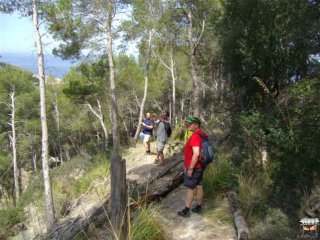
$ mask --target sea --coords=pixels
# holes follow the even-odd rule
[[[0,62],[4,62],[30,71],[34,73],[34,74],[38,74],[37,57],[37,53],[0,53]],[[63,79],[64,75],[69,72],[71,67],[76,65],[78,63],[67,60],[62,60],[61,58],[51,55],[44,55],[44,59],[45,73],[46,76],[53,76],[57,78]]]

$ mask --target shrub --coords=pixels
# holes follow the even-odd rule
[[[131,223],[130,229],[129,232],[129,239],[132,240],[163,240],[167,239],[165,233],[160,224],[157,220],[157,216],[159,212],[159,208],[155,207],[152,204],[148,206],[145,205],[140,207],[138,211],[137,215]]]
[[[18,207],[9,207],[8,209],[4,210],[0,210],[0,239],[7,239],[7,238],[9,235],[14,233],[14,229],[13,227],[17,224],[21,222],[25,219],[24,210]]]
[[[108,177],[109,173],[109,163],[106,159],[104,155],[97,155],[92,158],[90,162],[88,159],[81,158],[75,159],[71,161],[66,163],[59,168],[55,169],[53,180],[53,188],[56,211],[60,213],[62,216],[68,213],[69,208],[72,204],[72,201],[87,192],[91,192],[98,190],[95,188],[91,188],[91,185],[95,180],[100,181],[104,181],[104,179]],[[107,191],[104,186],[102,191]]]
[[[267,203],[268,191],[268,182],[267,178],[259,177],[248,177],[243,175],[239,175],[239,182],[238,193],[240,206],[249,224],[252,224],[262,217],[265,216]]]
[[[215,196],[219,193],[221,193],[236,186],[237,186],[237,181],[236,177],[235,172],[230,165],[227,159],[226,158],[220,159],[217,153],[214,158],[216,158],[212,164],[208,166],[206,170],[205,171],[203,183],[204,191],[206,196]]]
[[[252,228],[252,238],[258,240],[264,240],[285,239],[289,236],[290,233],[288,217],[279,209],[269,209],[265,218],[263,221],[258,222],[254,228]]]

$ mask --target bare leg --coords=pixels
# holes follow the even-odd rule
[[[147,153],[148,149],[148,142],[146,142],[143,143],[144,145],[145,150]]]
[[[197,204],[200,206],[202,206],[203,202],[203,199],[204,193],[202,185],[198,185],[196,189],[197,193]]]
[[[149,152],[150,154],[150,142],[144,142],[144,147],[146,152],[148,153]]]
[[[159,152],[157,148],[156,150],[156,154],[157,156],[154,163],[157,164],[159,163]]]
[[[158,156],[159,164],[162,165],[164,164],[164,156],[163,151],[158,151]]]
[[[189,208],[191,208],[192,203],[194,194],[194,190],[189,188],[188,189],[186,195],[185,206]]]
[[[147,150],[150,154],[150,142],[147,142],[147,149],[146,152]]]

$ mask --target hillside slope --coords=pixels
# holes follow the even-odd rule
[[[182,218],[177,215],[177,211],[184,206],[184,200],[186,188],[181,185],[156,203],[160,208],[159,220],[166,230],[168,235],[172,240],[185,239],[204,239],[226,240],[235,239],[235,231],[233,226],[231,213],[229,211],[228,204],[226,199],[221,199],[214,203],[205,201],[203,214],[191,214],[191,217],[187,219]],[[124,152],[123,157],[126,161],[128,174],[127,178],[140,184],[148,182],[149,179],[160,171],[164,167],[154,164],[155,152],[154,144],[152,144],[152,155],[146,155],[142,144],[139,143],[134,147],[128,149]],[[97,208],[102,205],[106,198],[106,196],[101,195],[101,189],[107,188],[107,197],[109,194],[109,178],[93,180],[90,186],[91,190],[75,201],[70,209],[70,213],[59,222],[78,217],[85,217],[90,213],[92,209]],[[28,221],[25,223],[26,229],[12,239],[32,239],[44,233],[43,231],[44,227],[39,227],[44,220],[35,205],[30,209],[26,209],[29,213]],[[178,167],[161,178],[152,183],[148,187],[149,190],[156,189],[169,181],[176,173],[182,169],[182,165],[178,165]],[[88,239],[108,239],[100,228],[101,232],[96,234],[88,234]],[[179,147],[174,149],[168,146],[165,154],[167,157],[167,164],[174,159],[170,155],[169,150],[178,151]],[[180,158],[182,155],[174,155],[175,158]]]

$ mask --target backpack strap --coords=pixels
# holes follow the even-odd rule
[[[206,164],[205,166],[203,162],[205,157],[205,155],[204,157],[201,153],[201,151],[202,147],[200,150],[200,154],[198,160],[201,164],[201,167],[204,171],[206,168]],[[203,145],[203,141],[208,141],[208,137],[205,135],[203,135],[197,132],[198,133],[194,133],[196,134],[201,138],[202,142]]]
[[[203,143],[202,144],[203,141],[204,140],[205,140],[204,136],[201,134],[197,132],[196,133],[194,133],[200,137],[202,142],[201,143],[202,145]],[[200,149],[200,154],[198,160],[199,161],[201,162],[200,158],[201,156],[201,147]]]
[[[202,140],[208,140],[206,136],[203,135],[198,132],[194,133],[197,134],[201,139]]]

